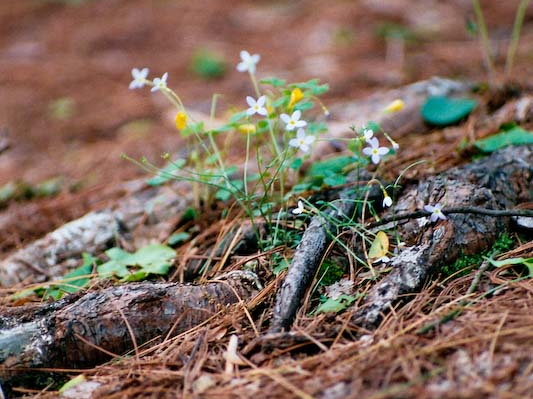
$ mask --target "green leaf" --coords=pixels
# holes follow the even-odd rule
[[[352,156],[338,156],[340,157],[335,157],[322,161],[313,163],[309,169],[307,176],[312,177],[322,176],[322,177],[335,174],[341,173],[345,167],[355,162],[356,158]]]
[[[191,234],[187,232],[180,232],[170,236],[168,240],[168,245],[169,245],[173,246],[179,244],[188,240],[191,236]]]
[[[314,314],[323,313],[337,313],[345,309],[354,302],[358,298],[353,296],[347,295],[340,295],[337,299],[333,299],[329,298],[323,303],[319,305]]]
[[[261,79],[259,83],[267,85],[270,85],[274,87],[282,87],[286,85],[286,81],[282,79],[279,79],[275,77],[273,77],[269,78]]]
[[[195,52],[192,58],[190,67],[193,72],[198,76],[206,80],[219,78],[223,76],[226,70],[226,64],[220,55],[208,50],[203,49]]]
[[[80,374],[67,382],[59,389],[59,393],[62,393],[69,389],[74,387],[79,384],[85,382],[86,380],[85,376],[82,374]]]
[[[175,250],[163,244],[152,244],[141,248],[133,254],[131,254],[119,248],[110,248],[105,254],[111,259],[98,267],[98,273],[103,277],[108,277],[115,275],[120,278],[135,279],[140,279],[144,278],[150,274],[167,274],[172,260],[175,256]],[[127,266],[135,266],[141,269],[131,273]]]
[[[290,169],[294,170],[298,170],[302,166],[303,162],[302,158],[297,158],[293,160],[289,166]]]
[[[522,264],[526,266],[528,270],[529,277],[533,278],[533,257],[531,258],[525,258],[519,257],[517,258],[513,258],[497,261],[492,259],[488,259],[488,260],[493,266],[497,267],[501,267],[507,265],[509,265]]]
[[[289,263],[285,258],[281,259],[277,265],[273,267],[272,273],[277,276],[278,275],[289,268]]]
[[[177,160],[169,164],[159,171],[159,173],[154,177],[146,181],[148,185],[154,186],[158,186],[170,180],[179,177],[173,174],[174,171],[178,170],[184,166],[186,162],[184,159],[177,159]]]
[[[223,202],[227,201],[231,198],[232,194],[231,192],[225,189],[220,189],[216,191],[215,196],[216,199],[221,201]]]
[[[477,107],[477,101],[472,99],[462,98],[451,98],[443,96],[431,96],[426,100],[421,109],[421,114],[424,121],[429,124],[442,127],[452,125],[458,122],[470,114]]]
[[[323,182],[329,186],[337,186],[341,185],[346,184],[347,179],[346,176],[339,174],[334,174],[324,178]]]
[[[501,132],[486,138],[478,140],[474,143],[474,146],[485,153],[490,153],[507,146],[516,145],[514,146],[533,144],[533,133],[525,130],[518,126],[515,126],[509,130]]]
[[[129,271],[126,264],[114,260],[110,260],[97,267],[97,272],[101,278],[109,278],[115,276],[122,278],[128,275]]]
[[[311,101],[303,101],[305,102],[301,102],[297,103],[294,107],[294,110],[306,111],[311,109],[314,107],[314,103]]]
[[[230,124],[231,123],[235,123],[240,121],[244,118],[247,117],[246,110],[233,114],[229,119]]]
[[[295,88],[299,88],[302,90],[307,90],[311,92],[311,94],[317,96],[323,94],[329,90],[329,85],[327,84],[320,85],[318,79],[312,79],[306,82],[298,83],[297,83],[289,85],[291,89]]]

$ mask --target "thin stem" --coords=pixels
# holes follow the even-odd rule
[[[247,176],[247,172],[249,159],[250,143],[250,135],[248,132],[246,135],[246,150],[245,159],[243,180],[244,186],[245,196],[248,197]]]
[[[273,145],[275,155],[278,157],[280,156],[281,152],[278,145],[277,140],[274,133],[272,124],[270,118],[267,117],[267,120],[269,129],[269,133],[271,141]]]
[[[441,212],[446,215],[451,214],[474,214],[488,216],[499,217],[514,216],[533,217],[533,210],[498,210],[474,207],[452,207],[450,208],[444,208]],[[422,210],[414,212],[390,216],[391,217],[385,217],[377,221],[370,223],[367,228],[375,227],[398,221],[418,218],[430,216],[431,212]]]
[[[249,72],[250,78],[254,87],[255,92],[257,96],[257,98],[259,98],[261,94],[260,93],[259,87],[257,81],[255,77],[255,74],[251,72]]]
[[[492,58],[491,53],[490,45],[487,28],[485,22],[481,6],[479,0],[472,0],[472,3],[476,17],[479,28],[479,31],[484,54],[485,61],[488,69],[489,76],[489,80],[492,81],[492,77],[494,73],[494,67]]]
[[[518,8],[516,13],[511,39],[510,45],[508,51],[506,60],[505,71],[506,76],[509,77],[511,72],[519,41],[525,15],[526,10],[529,4],[530,0],[521,0]]]

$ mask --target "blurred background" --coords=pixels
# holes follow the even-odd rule
[[[81,191],[93,195],[91,200],[79,196],[74,198],[82,205],[61,218],[68,219],[94,206],[94,195],[99,189],[143,174],[138,167],[119,158],[123,152],[135,157],[145,155],[155,161],[165,151],[175,151],[180,139],[173,125],[170,107],[163,96],[145,89],[128,91],[132,67],[150,67],[150,78],[169,72],[168,83],[180,96],[189,109],[208,113],[213,92],[221,94],[217,117],[226,109],[246,107],[244,97],[254,92],[247,76],[236,71],[240,49],[262,55],[257,74],[259,78],[275,76],[295,82],[317,77],[332,87],[324,100],[328,104],[362,98],[376,91],[398,86],[436,75],[483,81],[487,79],[481,48],[475,35],[474,16],[470,0],[299,0],[289,1],[255,0],[1,0],[0,5],[0,143],[8,149],[0,153],[0,189],[16,181],[60,191],[65,197]],[[502,68],[519,0],[482,1],[497,67]],[[530,5],[527,13],[512,78],[523,82],[531,79],[533,68],[533,11]]]

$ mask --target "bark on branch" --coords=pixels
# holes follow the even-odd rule
[[[210,283],[203,286],[149,282],[117,286],[79,296],[73,295],[53,304],[18,308],[5,308],[1,310],[0,325],[0,382],[8,380],[24,369],[44,367],[67,368],[80,368],[91,367],[110,359],[109,353],[121,355],[148,341],[176,335],[197,325],[228,305],[251,298],[256,292],[253,273],[234,272],[224,281]]]

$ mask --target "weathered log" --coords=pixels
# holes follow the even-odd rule
[[[0,325],[0,382],[4,383],[14,377],[19,378],[23,370],[42,367],[69,368],[92,367],[111,358],[110,353],[122,355],[151,340],[157,341],[174,336],[194,327],[228,305],[251,298],[257,291],[254,285],[256,277],[253,273],[233,272],[227,275],[224,281],[213,282],[202,286],[149,282],[116,286],[83,295],[72,295],[52,304],[18,308],[5,308],[1,310]],[[22,375],[26,378],[31,375],[31,370]]]
[[[59,228],[11,255],[0,263],[0,286],[9,286],[28,279],[34,282],[38,282],[59,277],[65,274],[68,261],[72,259],[74,267],[83,252],[98,254],[109,247],[118,238],[136,236],[142,233],[142,241],[170,231],[173,223],[191,202],[191,194],[190,185],[184,182],[175,182],[171,185],[159,187],[150,187],[138,180],[130,183],[135,185],[132,195],[122,200],[110,208],[92,212]]]
[[[413,245],[407,248],[395,258],[392,264],[394,271],[371,290],[365,307],[357,312],[353,319],[354,323],[368,327],[375,326],[381,315],[403,294],[409,293],[419,288],[430,272],[440,266],[453,261],[462,253],[469,254],[479,252],[492,245],[499,233],[508,226],[511,217],[496,217],[485,214],[450,214],[447,221],[434,225],[423,219],[397,222],[398,230],[404,241]],[[384,217],[393,217],[394,213],[403,214],[421,209],[427,204],[441,203],[448,207],[467,206],[476,206],[489,209],[508,209],[518,203],[530,201],[533,171],[533,147],[511,147],[498,152],[491,156],[460,168],[455,168],[436,177],[429,178],[420,183],[405,190],[393,208],[384,213]],[[328,235],[335,232],[335,227],[328,219],[353,213],[353,199],[355,194],[354,189],[343,191],[336,210],[330,210],[327,217],[315,216],[308,227],[296,252],[286,277],[278,293],[270,332],[275,333],[290,328],[302,299],[312,280],[329,242]],[[392,222],[388,227],[394,227]]]
[[[399,233],[404,241],[409,244],[391,263],[393,271],[372,288],[361,308],[356,311],[352,318],[353,324],[367,328],[374,328],[382,317],[401,296],[418,290],[429,275],[439,270],[441,266],[451,263],[462,254],[474,254],[491,247],[500,233],[508,228],[511,218],[476,214],[449,214],[447,219],[435,224],[428,222],[427,218],[400,222],[396,224]],[[448,207],[471,205],[491,209],[509,209],[518,203],[531,201],[533,185],[533,146],[526,147],[509,147],[463,167],[452,169],[436,177],[427,179],[414,186],[407,188],[393,210],[387,212],[386,216],[392,216],[392,211],[401,214],[423,208],[424,204],[440,203]]]
[[[313,217],[302,238],[296,250],[286,276],[277,294],[273,315],[270,333],[276,333],[290,328],[301,302],[313,279],[320,265],[324,253],[334,237],[338,234],[337,222],[350,220],[354,216],[356,205],[356,199],[361,198],[362,191],[358,189],[357,184],[342,190],[338,193],[339,199],[334,202],[334,207],[320,214]],[[379,188],[373,186],[368,196],[370,201],[380,198],[382,194]]]

